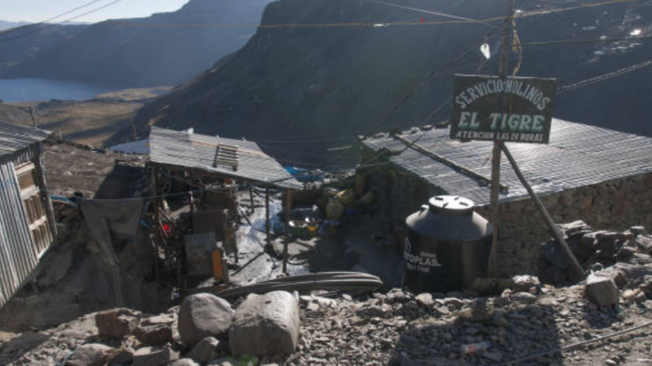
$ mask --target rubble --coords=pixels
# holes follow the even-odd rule
[[[79,347],[74,351],[66,363],[66,366],[102,366],[105,362],[112,348],[108,346],[100,344],[87,344]]]
[[[134,335],[141,343],[152,346],[157,345],[161,345],[173,341],[173,333],[172,326],[174,322],[173,318],[166,315],[160,315],[153,317],[147,318],[141,321],[137,328],[133,332]]]
[[[179,354],[171,349],[170,347],[146,347],[138,350],[134,353],[133,358],[133,366],[160,366],[167,365],[172,362],[179,359]]]
[[[196,362],[203,365],[209,362],[218,358],[220,353],[220,341],[212,337],[205,338],[192,348],[192,350],[185,356],[190,359]]]
[[[594,230],[588,225],[582,221],[576,221],[571,223],[559,225],[562,233],[572,251],[585,270],[589,270],[597,264],[605,268],[620,262],[625,263],[644,264],[648,262],[652,247],[652,237],[648,236],[644,226],[635,226],[622,232],[603,230]],[[542,244],[540,249],[541,253],[538,266],[540,280],[545,283],[554,284],[570,284],[570,277],[568,259],[552,239]]]
[[[96,324],[99,332],[99,336],[108,338],[121,339],[130,334],[136,327],[139,320],[140,312],[129,309],[121,308],[123,309],[114,309],[100,312],[95,315]]]

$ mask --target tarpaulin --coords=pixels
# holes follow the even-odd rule
[[[117,303],[122,306],[122,294],[120,276],[118,265],[119,261],[113,245],[114,240],[124,240],[136,238],[144,202],[144,199],[127,199],[123,200],[82,200],[80,203],[81,209],[88,227],[99,247],[101,253],[104,258],[111,267],[112,271]]]

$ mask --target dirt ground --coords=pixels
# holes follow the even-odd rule
[[[28,110],[29,106],[33,108],[35,121],[38,127],[60,135],[63,139],[97,147],[105,147],[105,145],[131,141],[133,137],[132,120],[138,110],[148,101],[168,91],[169,87],[159,87],[143,89],[130,89],[97,95],[94,99],[79,101],[68,101],[54,100],[43,102],[6,103],[5,108],[14,107],[19,121],[13,122],[31,125],[31,120]]]

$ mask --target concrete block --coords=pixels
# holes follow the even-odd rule
[[[288,292],[276,291],[262,295],[250,294],[236,311],[234,322],[229,332],[229,344],[232,355],[239,355],[248,354],[263,358],[275,356],[285,357],[293,353],[296,349],[298,341],[300,324],[298,299]]]
[[[614,280],[608,276],[601,276],[594,274],[590,274],[586,281],[585,294],[586,298],[598,306],[609,306],[618,304],[619,296],[618,288]]]

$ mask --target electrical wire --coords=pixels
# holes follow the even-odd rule
[[[37,26],[42,25],[57,19],[61,17],[82,9],[101,1],[105,0],[93,0],[82,5],[67,11],[59,14],[53,17],[39,22],[26,25],[9,29],[8,30],[0,31],[0,35],[12,33],[34,27],[39,27]]]
[[[107,21],[99,24],[104,25],[119,25],[137,27],[168,28],[253,28],[265,29],[286,28],[336,28],[359,27],[369,27],[373,28],[391,26],[420,26],[454,24],[488,23],[504,21],[509,17],[503,16],[494,17],[476,20],[461,20],[435,21],[393,22],[362,22],[318,23],[272,24],[168,24],[159,23],[155,24],[141,23],[118,21]],[[519,14],[515,17],[521,18],[544,15],[555,14],[587,8],[626,3],[645,1],[646,0],[610,0],[596,3],[584,4],[576,6],[556,9],[538,10]]]
[[[102,10],[118,3],[119,3],[125,0],[114,0],[114,1],[77,16],[70,18],[58,23],[50,24],[44,27],[38,28],[29,32],[25,33],[9,38],[0,40],[0,44],[8,42],[22,38],[38,32],[58,26],[63,24],[83,17]]]
[[[648,60],[640,63],[617,70],[609,73],[586,79],[570,84],[561,87],[557,89],[557,95],[563,94],[572,91],[576,90],[583,87],[597,83],[610,79],[621,76],[640,69],[647,67],[652,66],[652,60]]]
[[[444,13],[411,7],[401,5],[378,0],[363,0],[361,1],[377,4],[408,10],[414,11],[427,14],[453,19],[473,22],[485,25],[491,27],[496,27],[495,25],[485,22],[469,18],[462,17]]]
[[[567,44],[595,43],[610,43],[624,41],[635,41],[652,40],[652,36],[628,36],[630,37],[608,38],[582,39],[569,39],[565,40],[543,41],[539,41],[523,43],[520,45],[524,47]]]

